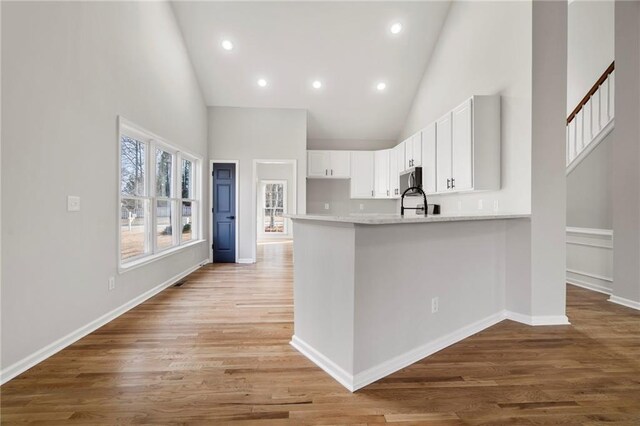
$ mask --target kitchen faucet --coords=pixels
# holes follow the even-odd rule
[[[402,194],[401,199],[401,215],[404,216],[404,210],[406,209],[419,210],[422,208],[418,207],[404,207],[404,202],[405,194],[410,191],[415,190],[419,191],[422,194],[424,202],[424,215],[427,216],[428,212],[428,207],[426,195],[424,191],[420,187],[416,186],[412,187],[410,187],[405,190]]]

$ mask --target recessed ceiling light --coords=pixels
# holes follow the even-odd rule
[[[232,50],[233,48],[233,43],[229,40],[225,40],[227,39],[223,40],[221,44],[223,48],[224,49],[228,51]]]
[[[402,25],[399,23],[393,23],[390,28],[390,32],[393,34],[397,34],[401,32],[402,28]]]
[[[262,78],[258,80],[257,83],[260,87],[266,87],[267,85],[267,81],[264,79]]]
[[[376,89],[379,91],[384,91],[386,88],[386,83],[382,82],[380,82],[376,85]]]
[[[313,81],[312,86],[314,89],[320,89],[322,86],[322,82],[318,80],[314,80],[316,81]]]

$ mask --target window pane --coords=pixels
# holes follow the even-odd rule
[[[156,203],[156,245],[158,250],[161,250],[173,246],[172,226],[173,208],[173,202],[166,200],[158,200]]]
[[[121,203],[120,227],[121,239],[121,259],[124,260],[142,255],[149,251],[146,237],[149,217],[148,212],[148,200],[143,200],[123,199]]]
[[[173,155],[163,150],[157,149],[156,152],[156,192],[158,197],[171,197],[172,163]]]
[[[181,171],[182,178],[182,198],[194,198],[193,193],[193,164],[190,160],[182,159],[182,173]]]
[[[264,214],[264,233],[284,233],[284,222],[283,209],[263,208]]]
[[[195,233],[193,220],[196,209],[196,203],[182,201],[182,228],[181,241],[189,241],[194,239]]]
[[[121,140],[121,193],[126,195],[145,196],[145,153],[146,147],[144,143],[124,135],[122,135]]]

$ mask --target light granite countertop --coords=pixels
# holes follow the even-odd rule
[[[378,225],[401,224],[449,222],[462,221],[496,220],[529,218],[531,214],[497,213],[489,214],[446,214],[425,216],[413,214],[402,216],[398,214],[355,214],[339,216],[332,215],[310,214],[293,214],[284,216],[294,220],[302,220],[332,222],[349,223],[363,225]]]

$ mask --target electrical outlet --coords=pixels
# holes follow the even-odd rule
[[[330,206],[329,203],[325,203],[324,205],[324,209],[327,210],[329,210]]]
[[[478,201],[478,210],[482,210],[483,208],[483,200],[481,199],[479,200]]]
[[[439,299],[438,297],[434,297],[431,301],[431,312],[433,313],[437,313],[439,308]]]
[[[108,282],[108,290],[110,291],[115,289],[115,278],[113,277],[109,277]]]
[[[493,207],[494,211],[498,211],[499,209],[499,202],[498,200],[494,200],[494,204]]]
[[[359,204],[359,208],[360,210],[364,210],[364,204],[360,203],[362,204]]]
[[[75,212],[80,211],[80,197],[78,196],[68,196],[67,199],[67,211],[70,212]]]

